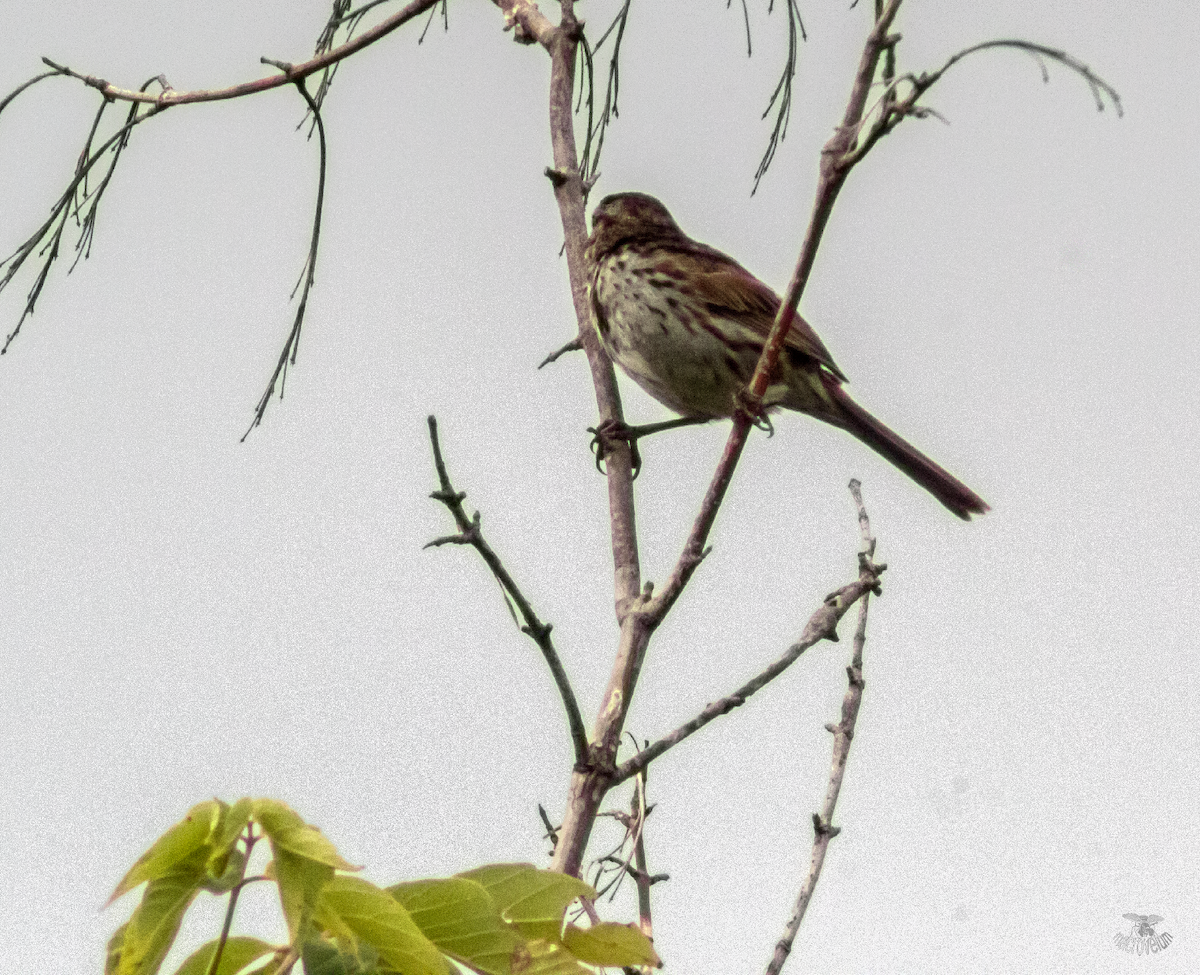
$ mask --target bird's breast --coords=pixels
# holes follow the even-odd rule
[[[610,357],[649,394],[681,415],[710,418],[729,416],[734,410],[734,395],[749,381],[763,343],[741,325],[703,302],[688,286],[686,276],[675,265],[619,253],[601,259],[592,283],[596,330]]]

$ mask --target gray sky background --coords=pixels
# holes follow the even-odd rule
[[[325,112],[331,149],[322,254],[297,366],[262,427],[238,444],[292,320],[287,296],[302,265],[316,182],[317,149],[294,130],[303,110],[294,91],[172,111],[138,130],[102,208],[94,253],[68,280],[59,264],[35,314],[0,364],[0,768],[0,829],[10,876],[0,888],[0,930],[12,971],[100,971],[104,943],[133,903],[99,909],[124,871],[159,833],[206,796],[272,795],[289,802],[377,882],[446,874],[496,860],[546,861],[536,803],[560,815],[570,768],[569,740],[550,679],[472,552],[420,547],[452,526],[436,502],[424,417],[437,413],[454,482],[555,634],[590,724],[615,645],[604,485],[586,447],[596,408],[581,355],[535,369],[574,329],[557,213],[542,170],[548,163],[545,54],[513,45],[490,3],[452,4],[449,33],[410,26],[342,67]],[[954,69],[928,99],[951,123],[907,122],[850,178],[802,305],[867,407],[957,473],[995,507],[991,516],[963,525],[854,440],[797,415],[752,438],[713,537],[715,549],[652,646],[628,726],[638,737],[659,737],[783,652],[824,594],[852,577],[858,532],[845,482],[859,476],[888,571],[870,622],[864,702],[827,865],[788,972],[1193,972],[1200,968],[1200,732],[1194,621],[1200,278],[1197,274],[1200,12],[1188,3],[909,1],[899,21],[901,70],[930,70],[963,45],[1020,36],[1069,49],[1120,90],[1127,117],[1097,112],[1082,81],[1013,52],[986,52]],[[786,284],[811,203],[819,150],[842,111],[868,12],[818,0],[801,2],[807,30],[789,135],[756,197],[748,194],[770,124],[759,120],[783,62],[786,17],[752,1],[752,60],[737,3],[635,3],[623,63],[620,119],[609,133],[598,194],[633,188],[660,195],[688,232],[731,253],[779,290]],[[821,645],[755,700],[652,766],[649,865],[672,880],[655,888],[656,943],[671,972],[761,971],[806,869],[850,647],[844,642]],[[260,55],[302,61],[328,13],[324,2],[0,2],[0,89],[37,73],[41,54],[132,87],[162,71],[177,89],[221,86],[261,75]],[[94,92],[54,79],[0,116],[0,250],[12,251],[65,185],[96,105]],[[648,442],[637,490],[645,578],[665,579],[724,443],[726,424]],[[1160,957],[1130,957],[1112,946],[1125,912],[1158,913],[1176,942]],[[279,936],[267,889],[244,898],[243,929]],[[190,947],[217,933],[219,902],[205,894],[181,938]],[[665,411],[625,382],[632,419],[663,419]],[[29,275],[0,299],[3,330],[15,324]],[[613,15],[613,0],[587,0],[580,10],[595,30]],[[633,917],[625,899],[605,914]]]

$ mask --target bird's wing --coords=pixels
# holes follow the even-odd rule
[[[1135,922],[1140,922],[1146,920],[1145,916],[1140,915],[1135,913],[1126,913],[1122,915],[1125,919]]]
[[[705,273],[688,282],[697,291],[699,298],[715,310],[724,310],[766,340],[779,308],[780,300],[773,290],[727,256],[704,247],[701,253],[714,259]],[[847,378],[834,361],[830,353],[812,327],[797,313],[786,338],[786,345],[819,362],[840,380],[847,382]]]

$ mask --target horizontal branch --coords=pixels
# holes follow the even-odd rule
[[[121,88],[101,78],[80,73],[43,57],[44,62],[59,73],[75,78],[96,89],[108,100],[150,103],[162,107],[173,105],[226,100],[254,94],[290,84],[333,65],[377,41],[410,20],[436,5],[441,0],[412,0],[405,7],[369,30],[338,47],[302,63],[288,65],[284,73],[220,89],[177,91],[169,88],[155,95],[136,90]]]

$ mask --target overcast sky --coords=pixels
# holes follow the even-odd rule
[[[23,971],[100,971],[104,944],[133,904],[99,909],[130,863],[197,800],[267,795],[289,802],[378,883],[447,874],[495,860],[546,861],[536,803],[561,816],[572,757],[551,678],[471,551],[421,546],[453,528],[437,503],[424,417],[437,414],[454,483],[554,633],[590,725],[615,647],[605,485],[586,447],[596,407],[581,354],[535,369],[575,328],[547,164],[547,57],[512,43],[491,3],[452,3],[449,33],[412,24],[342,67],[326,108],[330,155],[322,252],[297,365],[261,428],[239,443],[287,333],[315,195],[317,152],[295,129],[303,110],[294,90],[171,111],[139,129],[103,204],[93,254],[68,279],[64,260],[0,367],[0,829],[9,876],[0,889],[4,955]],[[887,572],[870,620],[864,700],[826,868],[787,972],[1195,972],[1200,966],[1200,704],[1195,647],[1200,276],[1197,272],[1200,14],[1192,3],[908,1],[898,22],[900,70],[931,70],[961,46],[1001,36],[1065,47],[1119,89],[1127,115],[1098,111],[1080,79],[1013,52],[987,52],[956,67],[927,99],[950,123],[908,121],[851,176],[829,227],[803,306],[862,403],[985,496],[994,512],[964,525],[852,438],[793,414],[752,438],[712,538],[715,549],[652,644],[628,727],[640,738],[658,737],[761,669],[795,639],[822,596],[854,576],[858,531],[845,482],[859,476]],[[597,194],[634,189],[661,196],[687,232],[729,252],[780,291],[787,282],[810,207],[820,148],[841,115],[871,5],[800,0],[807,29],[787,139],[755,197],[749,191],[770,127],[761,117],[783,63],[786,17],[751,0],[752,59],[736,2],[635,2],[622,63],[620,117],[609,133]],[[664,757],[650,771],[649,867],[672,877],[654,890],[656,946],[671,972],[752,973],[765,965],[806,868],[850,651],[848,620],[841,644],[820,644],[764,693]],[[303,61],[329,12],[322,2],[0,0],[0,90],[39,72],[41,55],[130,87],[161,71],[176,89],[222,86],[264,75],[259,56]],[[14,250],[66,184],[96,105],[95,92],[57,78],[24,95],[0,117],[0,251]],[[644,578],[662,582],[674,561],[728,432],[718,423],[649,441],[637,489]],[[1114,948],[1126,912],[1161,915],[1174,944],[1151,959]],[[242,929],[280,938],[267,889],[245,897]],[[189,947],[217,934],[220,902],[203,894],[181,939]],[[666,410],[624,383],[631,420],[664,419]],[[0,328],[16,324],[29,272],[0,298]],[[582,3],[593,39],[614,13],[615,0]],[[628,900],[602,911],[631,920]]]

